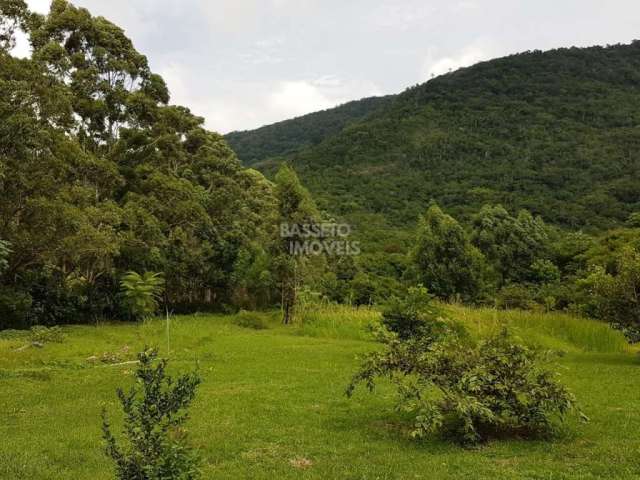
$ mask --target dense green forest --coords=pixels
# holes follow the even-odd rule
[[[382,99],[383,105],[362,120],[355,113],[340,133],[327,135],[319,145],[309,147],[304,132],[319,130],[343,109],[330,110],[278,125],[279,150],[261,139],[272,126],[227,137],[243,161],[252,164],[264,158],[259,167],[267,172],[283,159],[293,164],[321,204],[364,225],[374,213],[395,227],[411,226],[432,199],[466,221],[485,203],[499,203],[514,211],[524,208],[555,224],[573,228],[600,230],[621,225],[640,205],[639,115],[640,93],[640,41],[627,45],[528,52],[482,63],[432,79],[395,96]],[[297,144],[298,152],[289,152]]]
[[[247,272],[240,272],[243,260],[266,246],[277,221],[273,185],[257,172],[243,167],[221,136],[203,129],[203,120],[184,107],[169,105],[169,93],[163,79],[149,69],[148,63],[118,26],[61,0],[54,1],[49,16],[30,13],[23,1],[2,2],[2,43],[0,51],[0,269],[0,327],[94,321],[98,318],[127,318],[128,313],[120,294],[119,280],[126,271],[161,272],[166,283],[165,301],[175,309],[230,304],[235,293],[239,295]],[[18,59],[10,55],[16,29],[27,31],[33,50],[32,58]]]

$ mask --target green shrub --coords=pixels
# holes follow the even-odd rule
[[[437,432],[448,434],[461,443],[473,444],[495,435],[516,434],[527,437],[551,432],[555,419],[562,420],[565,414],[574,408],[574,397],[554,378],[554,374],[542,367],[543,356],[540,352],[514,342],[506,330],[475,345],[450,328],[444,335],[419,335],[403,340],[393,333],[384,337],[385,350],[369,354],[347,390],[347,395],[352,395],[357,385],[364,382],[370,390],[374,389],[376,377],[391,378],[397,386],[400,397],[398,408],[410,414],[413,419],[412,437],[420,437]]]
[[[579,282],[580,286],[589,294],[583,308],[588,314],[620,326],[631,332],[640,329],[640,253],[632,248],[626,248],[618,255],[615,274],[610,274],[601,267],[595,267],[587,278]]]
[[[526,285],[518,284],[511,284],[502,288],[497,294],[496,301],[499,308],[506,309],[514,309],[527,310],[532,308],[536,305],[533,299],[533,292]]]
[[[0,287],[0,329],[13,328],[27,328],[29,325],[29,314],[32,306],[33,298],[27,293],[4,287]]]
[[[197,456],[187,442],[186,433],[183,426],[187,419],[187,410],[195,396],[196,390],[201,381],[200,377],[195,373],[186,374],[174,379],[166,374],[167,360],[163,359],[154,364],[157,357],[157,350],[145,350],[138,355],[139,365],[136,372],[136,386],[126,393],[121,388],[116,391],[123,409],[125,418],[123,435],[126,439],[126,446],[120,446],[112,433],[105,411],[103,411],[103,438],[106,444],[106,453],[115,463],[117,480],[171,479],[192,480],[199,477]]]
[[[264,330],[269,328],[269,320],[267,316],[263,314],[256,312],[250,312],[242,310],[232,318],[235,325],[246,328],[257,330]]]
[[[424,333],[425,329],[429,329],[442,324],[440,317],[440,310],[434,305],[433,298],[423,286],[409,288],[405,297],[393,297],[390,301],[388,306],[384,309],[382,317],[382,324],[390,331],[398,335],[400,339],[407,339],[420,333]]]
[[[629,215],[627,222],[627,225],[632,228],[640,228],[640,212],[635,212]]]
[[[371,340],[373,330],[380,327],[380,313],[377,309],[367,306],[356,307],[345,305],[327,303],[323,305],[318,305],[314,308],[304,310],[300,315],[300,321],[295,332],[299,335],[305,336],[325,338],[362,340]]]
[[[132,318],[137,319],[144,319],[152,315],[157,311],[160,298],[164,288],[164,280],[160,273],[146,272],[142,275],[135,272],[129,272],[123,276],[121,283],[121,291],[126,305]]]

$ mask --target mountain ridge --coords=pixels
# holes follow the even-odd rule
[[[269,174],[277,163],[286,161],[295,167],[323,207],[345,217],[380,215],[391,225],[402,226],[411,224],[433,199],[464,219],[471,216],[484,203],[501,203],[513,210],[525,208],[560,226],[600,230],[620,224],[640,207],[640,64],[640,42],[603,47],[573,48],[526,52],[484,62],[449,73],[390,97],[365,115],[349,118],[339,131],[333,131],[313,145],[300,140],[294,133],[300,123],[290,120],[288,146],[297,145],[295,150],[256,152],[249,163],[233,138],[226,138],[245,163],[256,166]],[[321,121],[331,110],[308,117],[304,128],[313,128],[313,120]],[[246,143],[255,133],[244,132]]]

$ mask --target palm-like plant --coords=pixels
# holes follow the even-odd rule
[[[8,265],[8,259],[11,252],[10,245],[7,241],[0,240],[0,275],[7,269]]]
[[[123,298],[131,316],[136,319],[144,319],[154,314],[157,310],[162,293],[164,289],[165,282],[161,273],[145,272],[142,276],[136,272],[130,271],[123,276],[120,283]]]

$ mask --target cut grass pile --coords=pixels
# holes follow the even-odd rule
[[[638,394],[640,364],[635,354],[628,352],[615,331],[606,342],[595,338],[609,333],[606,326],[585,324],[585,332],[578,332],[583,320],[516,312],[498,312],[523,338],[567,351],[558,368],[562,380],[572,389],[591,422],[583,426],[574,418],[551,441],[495,440],[477,449],[464,449],[436,437],[419,442],[408,439],[406,418],[394,410],[393,388],[382,383],[374,396],[360,390],[351,401],[344,396],[344,389],[358,364],[357,356],[376,348],[363,327],[378,318],[377,312],[367,309],[352,311],[342,307],[326,312],[306,312],[304,325],[281,327],[277,312],[260,313],[244,312],[239,316],[201,315],[175,318],[171,325],[170,358],[172,371],[199,368],[204,380],[192,409],[189,431],[203,458],[203,479],[420,479],[600,479],[637,479],[640,475],[640,398]],[[168,355],[164,321],[157,320],[143,325],[123,324],[64,327],[64,341],[20,350],[29,340],[28,334],[14,333],[0,339],[0,479],[59,479],[98,480],[114,478],[109,461],[103,454],[100,433],[100,411],[105,406],[117,427],[121,418],[114,388],[131,385],[134,366],[128,363],[144,345],[159,345],[163,355]],[[447,307],[480,335],[501,327],[489,311],[455,308]]]

